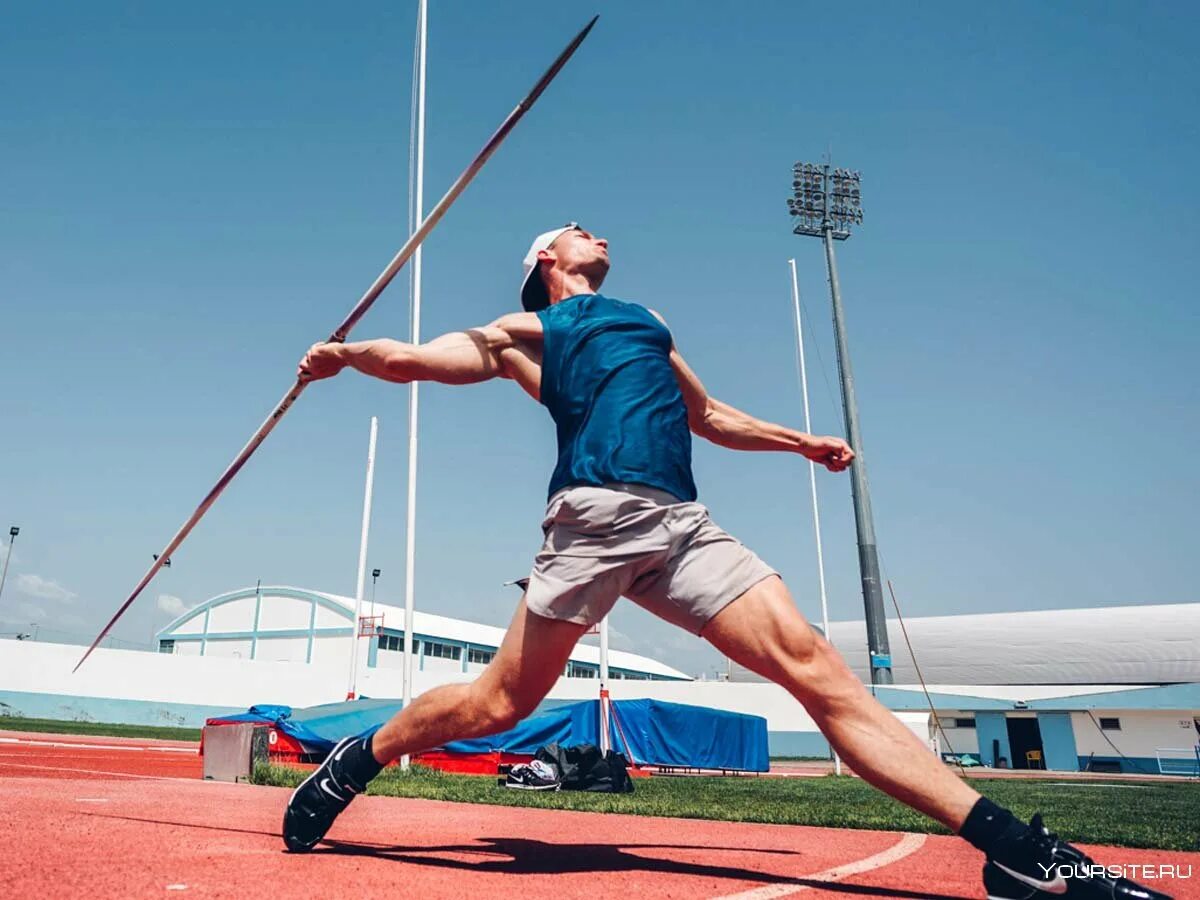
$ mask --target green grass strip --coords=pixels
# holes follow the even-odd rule
[[[170,739],[190,741],[200,741],[201,729],[163,726],[152,726],[38,719],[12,716],[0,716],[0,731],[20,731],[41,733]]]
[[[415,766],[407,774],[391,766],[370,784],[368,794],[485,804],[685,818],[948,834],[945,828],[855,778],[834,775],[808,778],[701,777],[637,779],[635,793],[622,795],[508,790],[497,786],[494,778],[454,775]],[[1129,847],[1188,851],[1198,849],[1195,811],[1200,808],[1200,783],[1148,783],[1136,785],[1082,782],[1060,786],[1048,780],[976,779],[972,784],[1025,820],[1039,810],[1064,840]],[[308,774],[304,770],[262,763],[256,767],[252,779],[257,784],[294,787]]]

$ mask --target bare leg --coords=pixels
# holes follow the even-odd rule
[[[877,788],[946,825],[957,833],[980,795],[951,771],[863,686],[830,643],[812,629],[797,608],[780,578],[771,577],[756,585],[713,617],[701,635],[734,661],[784,687],[805,707],[827,739],[854,771]]]
[[[381,728],[372,739],[372,751],[377,761],[384,764],[404,754],[429,749],[450,741],[492,734],[511,728],[538,705],[563,673],[570,654],[588,626],[548,619],[528,611],[523,597],[496,656],[481,675],[473,683],[444,685],[423,693]]]

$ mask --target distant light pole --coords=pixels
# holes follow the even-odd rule
[[[374,618],[375,612],[375,606],[376,586],[377,580],[381,574],[381,568],[374,568],[371,573],[372,577],[371,611],[371,617]]]
[[[0,573],[0,597],[2,597],[2,593],[13,551],[16,538],[20,531],[19,526],[12,526],[9,531],[10,537],[9,547],[6,556],[2,573]]]
[[[861,225],[861,173],[824,164],[796,163],[793,168],[793,196],[787,199],[789,212],[796,221],[793,231],[798,235],[820,237],[824,243],[832,302],[847,439],[857,456],[850,472],[856,525],[872,684],[893,684],[893,676],[867,476],[834,251],[834,240],[847,240],[852,225]]]

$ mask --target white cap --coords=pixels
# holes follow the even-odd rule
[[[520,295],[524,310],[535,312],[550,306],[544,283],[538,274],[539,263],[538,253],[549,248],[564,232],[579,228],[578,223],[571,222],[563,226],[543,233],[534,239],[523,261],[523,277]]]

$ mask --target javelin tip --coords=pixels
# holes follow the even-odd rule
[[[584,26],[558,56],[520,105],[520,107],[527,109],[532,106],[586,38],[598,20],[598,13]]]

